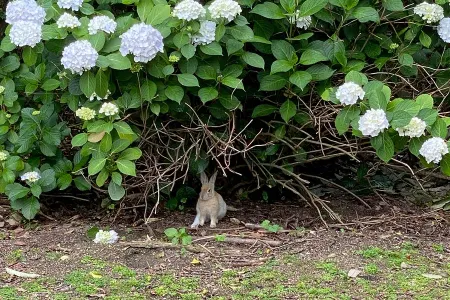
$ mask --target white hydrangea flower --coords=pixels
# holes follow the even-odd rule
[[[194,0],[184,0],[180,2],[174,7],[172,14],[179,19],[188,21],[200,19],[198,18],[204,18],[206,14],[206,11],[201,4]]]
[[[72,15],[68,13],[64,13],[58,18],[57,22],[58,28],[75,28],[79,26],[81,26],[81,24],[77,17]]]
[[[120,36],[121,40],[121,45],[119,50],[123,56],[125,56],[130,53],[134,55],[134,62],[143,62],[145,63],[153,59],[157,54],[159,52],[163,53],[164,49],[163,38],[160,32],[152,27],[151,25],[147,25],[143,23],[133,25],[133,26],[127,31]]]
[[[78,11],[81,6],[82,6],[83,2],[83,0],[58,0],[57,3],[57,5],[61,8],[70,9],[74,11]]]
[[[33,172],[28,172],[22,175],[21,178],[22,181],[28,181],[29,183],[33,183],[39,180],[41,177],[39,173],[35,171],[31,171]]]
[[[94,243],[107,244],[112,244],[117,242],[119,238],[118,233],[113,230],[107,231],[99,230],[96,235],[94,240]]]
[[[382,132],[389,127],[389,123],[387,119],[385,111],[381,109],[369,109],[364,115],[360,117],[358,124],[359,124],[359,129],[364,136],[376,137],[380,132]]]
[[[365,93],[363,89],[357,84],[353,82],[347,82],[337,88],[336,97],[339,100],[341,104],[346,105],[351,105],[355,104],[358,100],[358,99],[363,100]]]
[[[419,151],[420,155],[422,155],[429,164],[431,162],[438,163],[441,161],[443,156],[449,153],[448,147],[446,142],[442,138],[436,137],[432,137],[423,143],[423,144]]]
[[[97,59],[98,55],[97,51],[93,48],[90,42],[86,40],[79,40],[72,43],[65,47],[63,51],[61,62],[64,67],[69,70],[74,74],[82,74],[86,70],[93,68],[96,64]]]
[[[300,10],[297,10],[294,16],[290,17],[289,20],[291,24],[296,24],[296,27],[302,29],[306,29],[310,26],[312,21],[311,16],[307,16],[303,17],[300,16]]]
[[[18,21],[12,25],[9,35],[12,43],[15,45],[20,47],[27,46],[33,47],[41,41],[42,37],[42,25],[38,24],[34,22],[24,21]]]
[[[9,155],[9,153],[7,151],[3,150],[1,150],[0,153],[0,161],[6,161]]]
[[[424,2],[414,7],[414,13],[419,16],[428,23],[434,23],[440,21],[443,17],[444,19],[444,10],[440,5],[427,3],[428,2]]]
[[[101,113],[105,115],[106,116],[111,116],[115,115],[119,112],[118,108],[115,104],[111,103],[103,103],[99,111],[99,113]]]
[[[192,38],[192,42],[195,46],[200,45],[205,45],[209,44],[214,41],[215,41],[215,37],[216,23],[211,21],[202,21],[200,27],[198,34],[194,35]]]
[[[405,126],[400,128],[396,128],[396,130],[399,134],[399,136],[407,136],[412,138],[415,137],[419,137],[423,135],[427,125],[424,121],[419,118],[415,117],[413,117],[408,125]]]
[[[231,0],[215,0],[209,5],[208,9],[211,15],[211,18],[215,19],[224,18],[230,21],[235,20],[233,19],[243,11],[238,3],[238,2]]]
[[[10,24],[14,24],[20,21],[27,21],[42,25],[44,23],[46,14],[44,9],[40,6],[33,0],[16,0],[8,3],[6,10],[6,22]]]
[[[102,31],[111,34],[115,32],[117,25],[117,24],[114,20],[107,16],[95,16],[95,17],[91,19],[88,25],[88,31],[90,35],[98,34],[97,33],[98,31]]]
[[[86,107],[83,107],[76,110],[76,116],[80,118],[81,119],[86,121],[91,120],[95,118],[96,113],[95,111],[91,109]]]
[[[438,34],[444,42],[449,43],[450,43],[450,18],[445,18],[441,19],[437,29]]]

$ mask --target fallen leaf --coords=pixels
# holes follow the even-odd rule
[[[191,264],[197,265],[202,263],[196,258],[195,258],[191,261]]]
[[[350,269],[348,273],[348,276],[352,278],[356,278],[361,272],[361,270],[357,269]]]
[[[22,241],[16,241],[15,240],[14,245],[19,246],[25,246],[26,244],[26,242]]]
[[[20,277],[27,278],[36,278],[40,276],[39,274],[27,273],[22,272],[11,269],[6,267],[5,269],[8,274]]]
[[[90,275],[94,278],[99,279],[97,278],[102,278],[102,275],[98,273],[100,272],[95,271],[92,271],[88,274]]]
[[[442,277],[441,275],[431,274],[423,274],[421,275],[427,278],[434,279],[441,279]]]
[[[336,257],[336,254],[334,253],[332,253],[328,255],[327,258],[332,258]]]
[[[100,131],[102,132],[95,133],[91,133],[88,138],[88,141],[92,143],[96,143],[102,140],[102,139],[106,132],[104,131]]]

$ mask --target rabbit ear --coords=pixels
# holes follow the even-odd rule
[[[211,177],[209,181],[209,183],[213,188],[214,186],[217,175],[217,171],[215,171],[213,175]]]
[[[208,182],[208,178],[204,172],[201,172],[200,177],[200,178],[202,185],[206,185]]]

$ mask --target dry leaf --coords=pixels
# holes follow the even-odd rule
[[[195,258],[191,261],[191,264],[197,265],[202,263],[196,258]]]
[[[102,132],[95,133],[91,133],[88,137],[88,141],[93,143],[97,143],[97,142],[101,141],[104,136],[106,132],[104,131],[100,131]]]
[[[6,267],[5,269],[8,274],[20,277],[27,278],[36,278],[40,276],[39,274],[27,273],[22,272],[11,269]]]
[[[90,275],[94,278],[99,279],[97,278],[102,278],[102,275],[95,271],[92,271],[88,274]]]
[[[350,269],[348,273],[348,276],[352,278],[356,278],[361,272],[361,270],[357,269]]]
[[[423,274],[421,275],[427,278],[434,279],[441,279],[442,277],[441,275],[431,274]]]

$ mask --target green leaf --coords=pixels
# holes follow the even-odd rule
[[[343,66],[346,66],[347,64],[346,50],[345,47],[344,43],[341,41],[335,41],[334,44],[334,56],[339,63]]]
[[[89,98],[95,91],[96,87],[96,80],[95,76],[92,72],[88,71],[83,73],[80,79],[80,88],[84,95]]]
[[[295,64],[297,62],[298,58],[295,51],[294,47],[288,42],[283,40],[276,40],[272,42],[271,49],[273,54],[277,60],[284,60],[291,61]]]
[[[295,103],[289,100],[287,100],[281,105],[280,109],[280,113],[283,120],[287,123],[288,123],[291,118],[296,114],[297,107]]]
[[[275,73],[285,72],[289,71],[293,69],[294,65],[293,63],[285,60],[277,60],[273,62],[271,66],[271,74],[277,74]]]
[[[357,8],[353,10],[352,16],[359,20],[361,23],[365,23],[370,21],[375,22],[379,22],[379,16],[377,10],[371,7],[357,7]]]
[[[448,154],[442,158],[442,159],[440,163],[440,168],[441,172],[447,176],[450,176],[450,155]]]
[[[312,79],[312,77],[310,73],[303,71],[297,71],[290,76],[289,81],[293,84],[300,88],[302,90],[309,84]]]
[[[159,116],[161,109],[161,107],[159,103],[151,103],[150,106],[150,110],[153,111],[151,112],[157,116]]]
[[[283,8],[289,13],[294,13],[295,11],[296,5],[296,1],[294,0],[281,0],[280,3]]]
[[[203,66],[199,66],[195,74],[200,78],[204,80],[216,80],[217,78],[217,73],[215,69],[211,66],[205,65],[201,65]]]
[[[30,189],[32,194],[36,197],[39,198],[42,192],[42,189],[40,185],[36,184],[32,185]]]
[[[37,53],[35,49],[29,46],[27,46],[23,48],[22,57],[24,61],[27,66],[34,66],[37,60]]]
[[[249,26],[245,25],[241,26],[233,26],[228,28],[228,32],[237,40],[244,41],[251,40],[254,36],[254,34],[252,30]]]
[[[175,101],[178,103],[180,103],[184,96],[184,90],[182,87],[178,86],[168,86],[165,91],[165,95],[171,100]]]
[[[111,177],[112,181],[116,183],[117,185],[121,185],[122,183],[122,175],[118,172],[113,172],[111,175]]]
[[[431,96],[428,94],[421,94],[423,95],[419,95],[415,100],[416,103],[420,105],[420,109],[427,108],[432,109],[433,107],[434,102],[432,96]]]
[[[431,44],[432,40],[430,36],[429,36],[424,32],[422,31],[419,37],[419,39],[421,43],[424,47],[429,48]]]
[[[367,76],[359,72],[355,71],[350,71],[345,77],[345,82],[353,82],[360,85],[361,86],[363,86],[368,83],[368,81]]]
[[[117,184],[114,182],[110,182],[108,186],[108,193],[112,201],[117,201],[121,199],[125,196],[125,190],[122,186]]]
[[[32,197],[19,199],[18,200],[11,203],[13,209],[20,210],[23,216],[28,220],[30,220],[34,218],[39,211],[40,209],[40,205],[38,200],[33,196]]]
[[[149,16],[151,11],[154,6],[153,1],[151,0],[140,0],[137,5],[137,12],[139,17],[142,22],[145,22],[148,17]]]
[[[376,152],[379,158],[381,158],[384,162],[388,162],[394,155],[394,144],[387,131],[384,131],[384,132],[375,137],[371,138],[371,142],[372,146],[376,149]]]
[[[7,195],[9,200],[11,201],[15,201],[26,196],[30,191],[30,189],[21,185],[22,184],[17,183],[13,183],[6,186],[5,191],[6,195]]]
[[[179,236],[178,235],[178,230],[175,228],[168,228],[164,230],[165,235],[169,238],[171,239],[171,238]]]
[[[39,185],[40,183],[41,187],[44,187],[52,185],[55,181],[55,171],[52,169],[46,169],[48,170],[44,170],[41,174],[41,178],[39,181]]]
[[[126,57],[122,56],[119,52],[110,54],[107,56],[106,57],[109,63],[109,65],[112,69],[121,70],[126,70],[131,68],[131,64],[130,60]]]
[[[298,16],[303,17],[310,16],[318,12],[322,9],[328,4],[328,0],[306,0],[300,7],[300,15]]]
[[[138,148],[129,148],[125,150],[120,154],[119,159],[124,160],[135,160],[139,159],[142,155],[142,151]]]
[[[99,52],[100,51],[101,51],[105,44],[106,38],[105,39],[105,34],[102,32],[98,32],[97,34],[93,35],[89,35],[88,41],[89,40],[95,50]]]
[[[7,73],[12,72],[16,70],[20,67],[20,63],[19,59],[15,56],[13,55],[11,55],[4,58],[0,61],[0,71],[4,73]]]
[[[286,79],[278,75],[268,75],[264,77],[263,77],[260,84],[260,91],[276,91],[282,89],[286,85],[287,81]]]
[[[169,5],[161,4],[156,4],[151,10],[146,20],[146,23],[154,26],[160,24],[170,17],[170,7]]]
[[[300,58],[300,64],[305,65],[312,65],[318,63],[316,62],[326,61],[329,59],[320,52],[316,50],[310,49],[306,49],[302,54]]]
[[[42,84],[41,88],[45,91],[52,91],[56,89],[60,86],[60,81],[55,79],[48,79]]]
[[[263,2],[265,3],[256,5],[250,13],[257,14],[266,18],[271,19],[284,19],[285,17],[280,7],[274,3],[270,2]]]
[[[100,69],[97,73],[95,77],[95,82],[96,80],[95,87],[95,92],[99,97],[104,98],[106,95],[108,91],[108,77],[105,72]]]
[[[405,53],[403,53],[399,55],[399,60],[400,64],[404,66],[408,66],[411,67],[414,63],[413,57],[409,54]]]
[[[88,166],[88,174],[92,176],[100,172],[105,166],[106,162],[106,158],[98,158],[96,159],[91,159]]]
[[[135,133],[134,132],[130,126],[130,125],[123,121],[118,121],[120,122],[115,122],[113,125],[116,130],[119,134],[127,135],[131,135]]]
[[[234,89],[240,89],[244,90],[244,85],[243,87],[242,79],[239,79],[231,76],[227,76],[222,79],[222,84],[223,84]]]
[[[116,164],[120,172],[124,174],[132,176],[136,176],[136,169],[135,164],[131,161],[130,160],[118,159],[116,162]]]
[[[404,10],[403,1],[401,0],[382,0],[383,7],[391,11],[402,11]]]
[[[190,74],[177,74],[178,82],[184,86],[191,87],[199,87],[199,83],[197,78],[194,75]]]
[[[219,43],[215,42],[213,42],[207,45],[202,45],[200,46],[200,50],[205,54],[215,56],[221,56],[222,54],[222,48]]]
[[[243,58],[244,62],[251,66],[258,68],[264,69],[264,59],[259,55],[255,53],[250,52],[246,52],[242,55],[242,60]]]
[[[310,67],[306,70],[312,76],[312,80],[315,81],[321,81],[325,80],[329,78],[333,75],[335,71],[328,66],[323,64],[317,64]]]
[[[438,115],[438,111],[434,109],[426,108],[423,109],[418,112],[417,117],[424,121],[429,126],[431,126],[436,120]]]
[[[72,176],[69,174],[64,174],[60,176],[57,181],[57,186],[58,186],[60,190],[64,190],[68,188],[71,185],[72,181]]]
[[[226,31],[226,27],[225,27],[224,23],[220,22],[221,23],[217,25],[215,35],[215,41],[219,42],[223,37],[224,36]],[[236,21],[235,23],[237,24]],[[241,24],[244,25],[246,24]]]
[[[252,118],[267,116],[273,113],[279,109],[275,106],[267,104],[262,104],[255,107],[252,113]]]
[[[341,135],[346,132],[347,132],[352,121],[358,117],[360,113],[360,109],[355,105],[350,105],[352,106],[347,106],[345,107],[340,111],[336,117],[335,122],[335,126],[338,131],[339,134]]]
[[[112,144],[112,139],[111,134],[107,133],[105,133],[105,134],[101,140],[100,143],[99,147],[100,151],[105,152],[103,153],[107,153],[111,150]]]
[[[399,110],[394,112],[393,115],[391,123],[392,128],[396,129],[399,128],[406,126],[409,124],[412,118],[411,114],[408,113],[404,111]]]
[[[365,96],[369,101],[370,108],[381,109],[386,109],[389,99],[387,99],[382,91],[383,85],[383,83],[378,81],[370,81],[364,86]]]
[[[188,44],[181,47],[181,52],[184,57],[189,60],[190,59],[195,55],[196,51],[196,47],[191,44]]]
[[[226,48],[229,56],[237,52],[243,48],[244,47],[244,43],[238,41],[234,39],[228,39],[226,43]]]
[[[88,140],[88,134],[86,133],[80,133],[73,137],[71,143],[73,148],[74,147],[80,147],[84,145]]]
[[[124,139],[119,139],[114,141],[111,151],[111,153],[118,153],[123,151],[132,143],[128,140]]]
[[[440,137],[444,139],[447,137],[448,132],[446,122],[442,119],[438,118],[434,123],[431,128],[431,135],[434,137]]]
[[[413,138],[410,140],[409,147],[409,151],[418,158],[420,154],[419,151],[423,143],[427,138],[424,136],[422,136],[418,138]]]
[[[198,95],[201,100],[204,104],[207,102],[217,98],[218,96],[218,91],[213,87],[204,87],[206,88],[202,88],[198,91]]]
[[[91,184],[82,176],[78,176],[74,178],[73,182],[74,182],[77,189],[81,191],[86,191],[91,189]]]
[[[152,81],[148,80],[145,80],[140,89],[141,95],[142,100],[149,101],[151,101],[155,96],[157,92],[157,88],[156,84]]]
[[[179,49],[190,42],[190,38],[187,33],[183,32],[178,32],[173,38],[173,42],[175,46]]]

